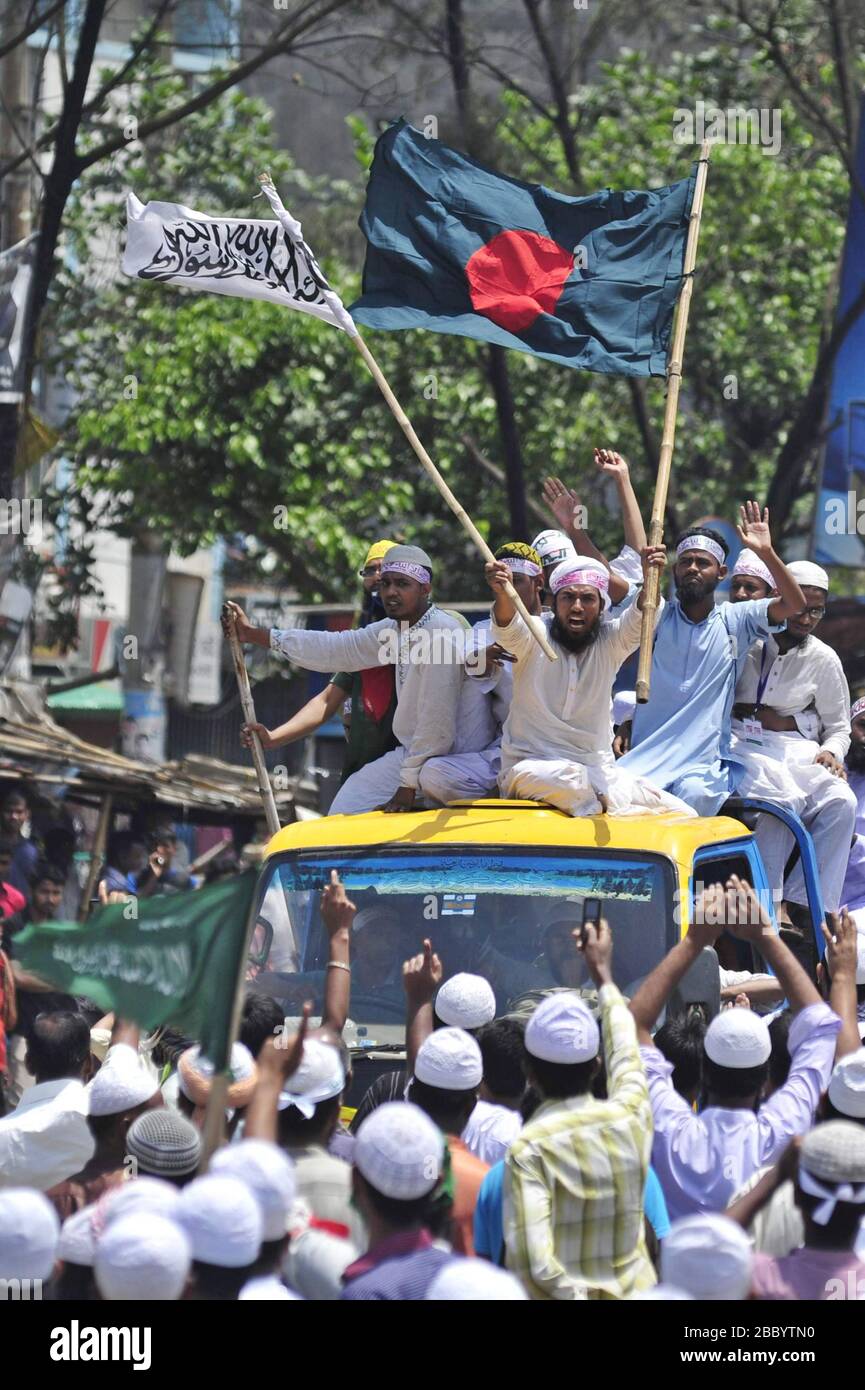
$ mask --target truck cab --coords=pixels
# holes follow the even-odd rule
[[[627,996],[687,930],[700,889],[736,874],[750,882],[771,912],[771,892],[754,834],[739,814],[690,819],[673,813],[644,816],[574,818],[542,803],[490,799],[406,814],[331,816],[286,827],[271,839],[261,874],[259,906],[249,966],[252,986],[277,998],[289,1018],[298,1015],[307,999],[321,1012],[328,948],[318,896],[336,869],[358,911],[353,927],[350,1020],[345,1037],[356,1058],[399,1058],[403,1049],[405,1004],[401,978],[402,961],[419,952],[427,936],[442,961],[445,979],[463,970],[485,976],[493,987],[499,1014],[514,1008],[523,995],[558,986],[591,992],[584,965],[570,940],[586,899],[598,899],[614,933],[614,976]],[[742,944],[723,936],[718,945],[723,964],[738,968],[761,968]],[[799,827],[817,934],[822,913],[809,836]],[[710,973],[692,983],[691,995],[717,1009],[717,967],[713,992]],[[738,803],[741,815],[765,807]]]

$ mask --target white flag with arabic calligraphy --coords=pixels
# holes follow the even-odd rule
[[[127,243],[122,265],[124,273],[137,279],[181,286],[194,290],[269,301],[313,315],[355,337],[359,332],[338,295],[331,289],[312,252],[302,236],[301,224],[289,215],[272,185],[261,186],[277,215],[277,221],[213,217],[178,204],[152,201],[145,205],[131,192],[127,199]]]

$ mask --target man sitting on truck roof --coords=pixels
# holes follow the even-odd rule
[[[808,606],[788,619],[786,629],[756,642],[748,654],[737,681],[732,726],[731,757],[743,767],[734,787],[739,795],[773,801],[799,816],[812,835],[826,911],[838,912],[856,814],[856,797],[844,778],[843,760],[850,744],[850,696],[843,668],[838,655],[813,634],[825,610],[829,581],[825,571],[811,562],[794,562],[787,569],[801,587]],[[798,864],[784,884],[784,867],[795,842],[792,834],[776,817],[761,816],[755,833],[772,888],[789,904],[808,905],[802,866]],[[732,603],[776,595],[772,575],[757,557],[744,550],[733,568]]]
[[[381,809],[391,813],[413,809],[423,768],[428,759],[452,752],[457,734],[459,700],[465,676],[463,661],[459,659],[460,641],[465,631],[461,620],[437,607],[431,599],[432,561],[420,547],[394,545],[383,558],[379,590],[387,617],[362,629],[335,632],[294,629],[262,629],[251,624],[237,604],[225,605],[235,620],[238,639],[267,648],[308,669],[328,673],[338,668],[352,672],[390,663],[396,666],[397,707],[392,727],[399,746],[357,770],[340,789],[331,807],[331,814],[356,814]]]
[[[690,528],[677,539],[674,573],[677,594],[660,615],[656,629],[649,702],[636,707],[630,739],[631,748],[618,764],[625,771],[649,779],[692,806],[699,815],[714,816],[733,789],[730,756],[730,722],[736,680],[753,641],[806,606],[803,592],[772,547],[768,516],[754,501],[743,506],[740,539],[763,560],[772,575],[780,597],[735,605],[726,603],[715,606],[715,591],[726,574],[727,545],[720,534],[701,525]]]
[[[642,592],[620,619],[606,619],[609,604],[609,570],[591,558],[561,562],[549,579],[555,610],[531,621],[544,626],[560,658],[553,662],[543,653],[504,589],[512,574],[504,560],[486,564],[486,577],[495,594],[492,616],[492,636],[516,658],[513,699],[503,733],[501,789],[504,796],[547,802],[577,817],[609,811],[616,814],[676,810],[689,815],[689,807],[644,779],[621,774],[612,754],[611,689],[618,668],[640,643]],[[643,570],[666,563],[662,546],[643,551]]]

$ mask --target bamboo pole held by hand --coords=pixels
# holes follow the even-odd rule
[[[260,741],[257,734],[252,732],[252,754],[269,835],[277,834],[281,827],[272,787],[269,778]],[[256,723],[255,709],[250,686],[249,677],[240,643],[237,636],[235,620],[230,616],[227,625],[231,651],[245,723]]]
[[[351,341],[369,370],[425,471],[466,532],[474,542],[487,562],[494,562],[494,554],[439,472],[413,428],[371,351],[360,334],[352,337]],[[558,658],[545,633],[532,623],[531,616],[511,583],[507,583],[506,592],[535,640],[549,659],[554,661]]]
[[[679,299],[667,374],[667,390],[657,479],[648,534],[648,546],[660,546],[663,540],[663,523],[669,484],[676,427],[683,358],[693,286],[693,279],[708,169],[710,142],[704,140],[700,151],[683,265],[684,282]],[[641,635],[636,691],[637,702],[643,704],[649,700],[655,615],[657,611],[661,572],[653,568],[647,575],[644,590]]]

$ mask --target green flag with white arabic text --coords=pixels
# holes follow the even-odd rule
[[[229,1028],[238,977],[243,964],[248,921],[256,890],[256,873],[252,871],[199,890],[111,904],[96,911],[85,925],[53,921],[29,926],[14,938],[14,955],[24,968],[70,994],[82,996],[149,1031],[168,1024],[198,1041],[218,1072],[227,1065]]]

